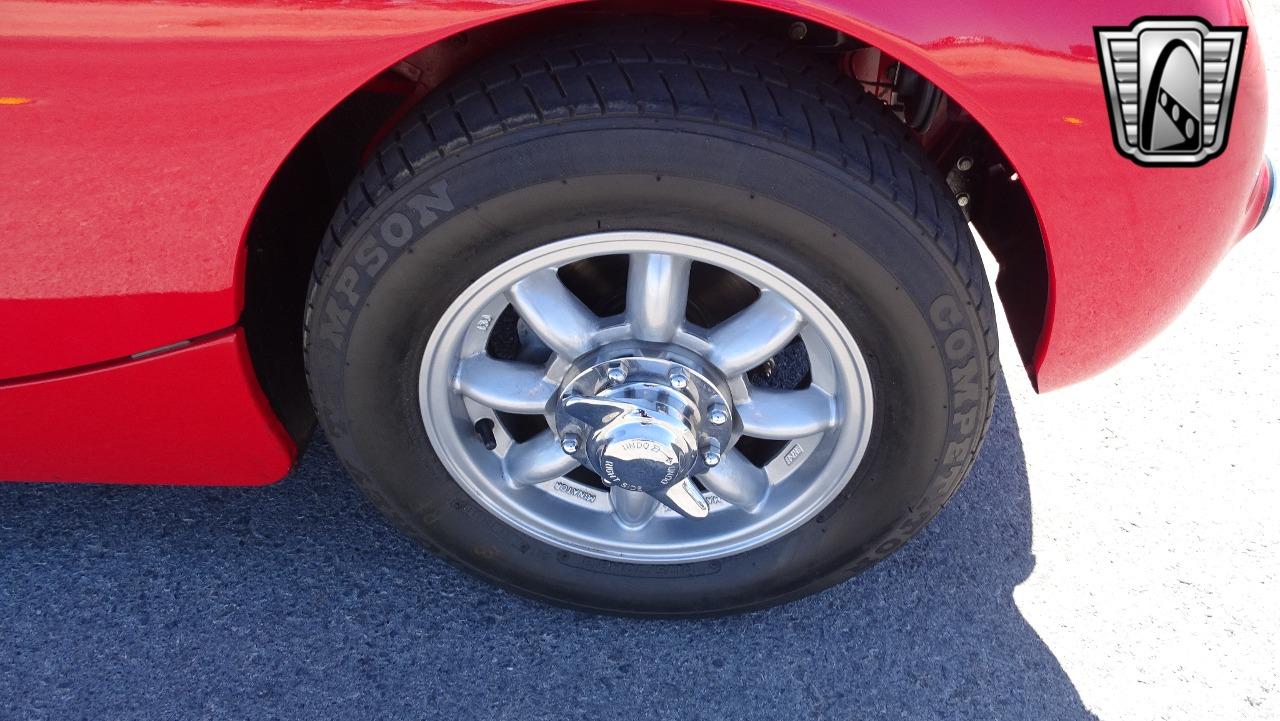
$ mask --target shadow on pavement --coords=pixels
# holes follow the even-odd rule
[[[742,617],[692,622],[646,622],[598,617],[552,608],[493,590],[434,559],[390,529],[352,487],[327,445],[316,443],[290,478],[266,489],[199,489],[9,484],[0,487],[0,718],[285,718],[506,719],[564,718],[793,719],[1091,719],[1057,660],[1015,608],[1011,593],[1033,568],[1028,480],[1014,410],[1002,391],[985,449],[969,481],[929,529],[887,561],[852,582],[788,606]]]

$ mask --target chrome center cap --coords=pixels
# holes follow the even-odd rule
[[[625,437],[618,441],[617,437],[624,431],[605,441],[600,452],[600,465],[607,480],[630,490],[643,491],[668,484],[682,475],[681,466],[691,465],[692,455],[688,453],[680,454],[676,442],[672,442],[667,433],[661,434],[669,437],[658,440],[641,437]]]
[[[695,425],[697,414],[691,400],[679,393],[653,383],[628,383],[591,397],[570,397],[564,401],[565,413],[581,421],[586,434],[588,463],[605,482],[632,491],[652,493],[688,476],[697,461],[698,441]]]
[[[715,380],[689,363],[666,358],[632,355],[595,362],[565,384],[556,408],[556,423],[563,450],[600,476],[605,484],[623,491],[645,493],[684,515],[700,519],[710,513],[710,504],[690,477],[706,472],[720,461],[721,450],[728,447],[733,426],[725,394]]]

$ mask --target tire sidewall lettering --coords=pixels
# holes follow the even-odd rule
[[[415,235],[415,225],[407,216],[398,212],[393,212],[382,221],[380,228],[380,238],[382,242],[393,248],[401,248]]]
[[[321,290],[315,294],[320,303],[312,307],[314,336],[309,359],[313,377],[319,376],[341,384],[343,376],[343,357],[356,318],[376,277],[401,254],[410,250],[443,217],[436,212],[416,213],[416,225],[405,213],[393,212],[367,223],[372,228],[353,235],[361,239],[351,253],[340,255],[345,260],[331,268],[327,275],[328,291]],[[317,415],[323,420],[330,441],[350,458],[358,456],[344,418],[348,415],[343,411],[341,392],[334,394],[314,394]],[[428,186],[427,192],[420,191],[399,202],[390,202],[387,207],[431,207],[442,212],[453,210],[455,206],[449,195],[447,181],[442,179]],[[404,237],[404,224],[410,225],[409,238]]]
[[[955,295],[945,294],[936,298],[930,305],[927,316],[938,343],[940,357],[947,377],[948,399],[948,427],[943,446],[939,450],[937,472],[927,488],[916,512],[908,514],[874,550],[877,557],[887,555],[901,545],[933,516],[946,501],[966,474],[972,462],[986,400],[977,383],[979,369],[984,366],[976,353],[978,346],[971,315]]]
[[[931,305],[928,313],[933,329],[940,339],[949,391],[949,413],[947,441],[940,454],[938,474],[926,492],[925,498],[931,499],[950,493],[968,468],[978,426],[975,418],[982,411],[983,394],[970,391],[965,381],[981,363],[976,353],[977,344],[970,315],[955,295],[940,295]]]
[[[448,181],[442,179],[430,185],[427,192],[418,192],[398,201],[388,203],[389,207],[417,208],[414,221],[409,214],[395,210],[376,221],[376,232],[368,233],[352,253],[345,255],[346,261],[330,272],[333,285],[320,312],[318,336],[336,354],[344,349],[355,315],[378,274],[404,252],[422,239],[429,230],[441,220],[442,214],[454,210],[455,206],[448,192]]]

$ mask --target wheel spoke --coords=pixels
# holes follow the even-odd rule
[[[548,268],[536,272],[513,285],[508,292],[508,298],[531,330],[558,355],[566,359],[577,358],[592,347],[593,338],[600,327],[600,320],[560,282],[555,270]]]
[[[630,256],[630,266],[627,290],[626,312],[633,333],[639,341],[670,342],[685,316],[691,260],[683,257],[659,253],[635,253]]]
[[[543,414],[556,389],[556,385],[545,378],[543,367],[522,363],[495,359],[484,352],[464,359],[460,363],[456,379],[458,390],[467,397],[492,409],[515,414]]]
[[[768,490],[768,479],[763,469],[754,465],[738,450],[732,449],[723,455],[720,463],[697,477],[706,488],[725,501],[746,510],[753,510],[763,501]]]
[[[714,328],[709,337],[712,348],[708,359],[727,376],[736,376],[758,365],[777,353],[793,339],[804,323],[800,312],[778,294],[765,290],[756,301],[748,307]]]
[[[646,493],[631,491],[618,487],[614,487],[609,490],[610,502],[616,518],[621,525],[631,530],[635,530],[643,526],[651,518],[658,507],[658,501]]]
[[[836,411],[833,397],[814,385],[802,390],[777,390],[751,387],[749,400],[736,406],[745,435],[767,439],[786,440],[798,438],[820,432],[834,426],[836,422]]]
[[[529,440],[512,446],[503,460],[504,473],[509,480],[518,485],[533,485],[560,477],[577,467],[579,462],[564,453],[558,440],[550,430],[541,433]]]

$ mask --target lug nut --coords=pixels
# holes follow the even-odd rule
[[[703,460],[707,466],[716,466],[721,460],[721,450],[719,442],[714,439],[710,439],[707,444],[703,453]]]
[[[625,369],[620,366],[613,366],[608,369],[606,374],[609,380],[614,383],[622,383],[627,379],[628,375]]]
[[[570,433],[564,436],[561,440],[561,447],[564,452],[571,455],[577,452],[580,443],[580,439],[576,434]]]
[[[720,405],[714,405],[709,409],[708,416],[709,421],[714,425],[719,426],[724,424],[728,419],[728,414],[726,409]]]
[[[677,390],[682,390],[687,387],[689,381],[687,375],[681,370],[677,369],[672,371],[669,376],[670,385]]]
[[[963,172],[967,172],[973,168],[974,162],[972,158],[967,156],[963,156],[957,161],[956,165],[957,169]]]

